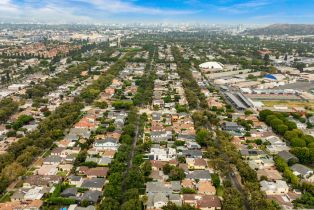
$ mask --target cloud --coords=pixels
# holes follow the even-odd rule
[[[254,0],[250,1],[246,1],[248,2],[234,4],[230,6],[222,7],[219,8],[219,11],[222,11],[236,14],[243,13],[251,12],[264,7],[271,4],[272,2],[268,0]]]
[[[165,9],[149,7],[137,6],[139,5],[134,4],[134,2],[117,0],[77,0],[75,1],[81,2],[88,3],[92,5],[101,10],[112,13],[132,13],[154,15],[176,15],[193,14],[198,12],[199,11],[191,10],[181,10]]]
[[[61,1],[57,1],[53,0],[49,1],[43,0],[42,1],[38,0],[25,0],[22,2],[14,2],[11,0],[0,0],[0,18],[5,22],[28,22],[51,23],[59,24],[64,23],[94,23],[95,21],[94,19],[88,16],[77,13],[77,8],[67,6],[61,3]]]
[[[25,8],[28,12],[20,16],[27,18],[28,20],[32,20],[47,23],[93,23],[95,20],[92,18],[87,16],[81,15],[76,14],[76,10],[72,8],[68,8],[62,7],[52,4],[48,5],[43,6],[45,7],[35,8],[31,7]]]
[[[9,0],[1,0],[0,3],[0,10],[1,12],[14,13],[18,12],[18,8]]]
[[[189,10],[165,9],[153,7],[138,6],[137,1],[131,0],[0,0],[0,19],[11,21],[27,22],[28,21],[46,23],[100,23],[106,21],[104,19],[111,20],[121,16],[119,15],[129,14],[164,17],[172,16],[193,14],[199,12],[194,10]]]

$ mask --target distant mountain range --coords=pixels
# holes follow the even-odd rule
[[[243,33],[245,34],[252,35],[286,35],[284,34],[293,35],[314,35],[314,24],[274,24],[266,27],[247,30]]]

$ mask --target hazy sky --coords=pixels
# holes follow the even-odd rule
[[[63,23],[127,23],[134,22],[189,23],[232,23],[262,23],[314,23],[314,0],[0,0],[0,22],[30,22]]]

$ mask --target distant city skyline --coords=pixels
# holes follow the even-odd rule
[[[213,1],[209,0],[161,0],[157,1],[149,0],[0,0],[0,22],[10,22],[25,23],[29,22],[38,23],[93,23],[97,24],[102,23],[133,23],[137,22],[146,23],[175,23],[230,24],[261,24],[284,23],[301,23],[310,24],[314,23],[314,15],[312,11],[314,7],[314,1],[303,0],[217,0]]]

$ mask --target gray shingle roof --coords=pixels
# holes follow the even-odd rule
[[[241,155],[248,156],[254,156],[258,155],[265,154],[265,152],[261,150],[251,149],[243,149],[240,151]]]
[[[149,193],[168,193],[170,194],[172,190],[164,185],[163,183],[159,182],[148,182],[146,185],[146,192]]]
[[[287,151],[282,151],[278,153],[278,156],[285,160],[287,163],[290,159],[294,159],[298,160],[298,158],[289,152]]]
[[[71,175],[69,178],[69,180],[74,181],[79,181],[83,178],[81,176]]]
[[[63,197],[77,196],[76,195],[78,191],[77,188],[73,187],[69,188],[68,188],[63,191],[60,195]]]
[[[69,134],[65,136],[65,140],[73,141],[77,141],[79,138],[79,136],[75,134]]]
[[[62,158],[59,156],[52,155],[48,156],[48,157],[44,159],[44,162],[51,162],[58,163],[62,161]]]
[[[105,180],[104,178],[95,178],[88,180],[84,180],[81,187],[84,188],[102,188],[104,186]]]
[[[188,140],[195,141],[196,136],[194,135],[179,134],[178,137],[178,139],[183,139]]]
[[[202,151],[200,150],[183,150],[182,153],[183,156],[192,157],[192,158],[197,157],[202,157]]]
[[[171,181],[171,186],[172,190],[176,191],[180,191],[181,189],[181,185],[180,181]]]
[[[81,198],[82,201],[85,200],[95,203],[97,203],[97,202],[102,194],[102,192],[95,190],[97,191],[86,191]]]
[[[313,170],[310,168],[306,166],[299,164],[295,164],[292,166],[291,167],[292,170],[297,172],[301,174],[303,176],[304,176],[310,173],[313,173]]]
[[[188,175],[187,173],[187,178],[190,179],[201,179],[210,180],[211,178],[210,172],[207,170],[194,170],[196,171],[191,171]]]
[[[170,194],[169,196],[169,200],[172,201],[176,201],[181,200],[181,196],[178,194]]]
[[[162,202],[167,203],[168,202],[168,198],[167,198],[166,194],[162,193],[156,193],[154,196],[154,203],[157,202]]]
[[[100,158],[100,159],[98,163],[100,165],[107,165],[111,163],[112,162],[112,158],[107,157],[104,157]]]
[[[91,131],[88,130],[88,128],[73,128],[70,130],[70,134],[76,136],[80,136],[84,138],[90,138],[91,134]]]

